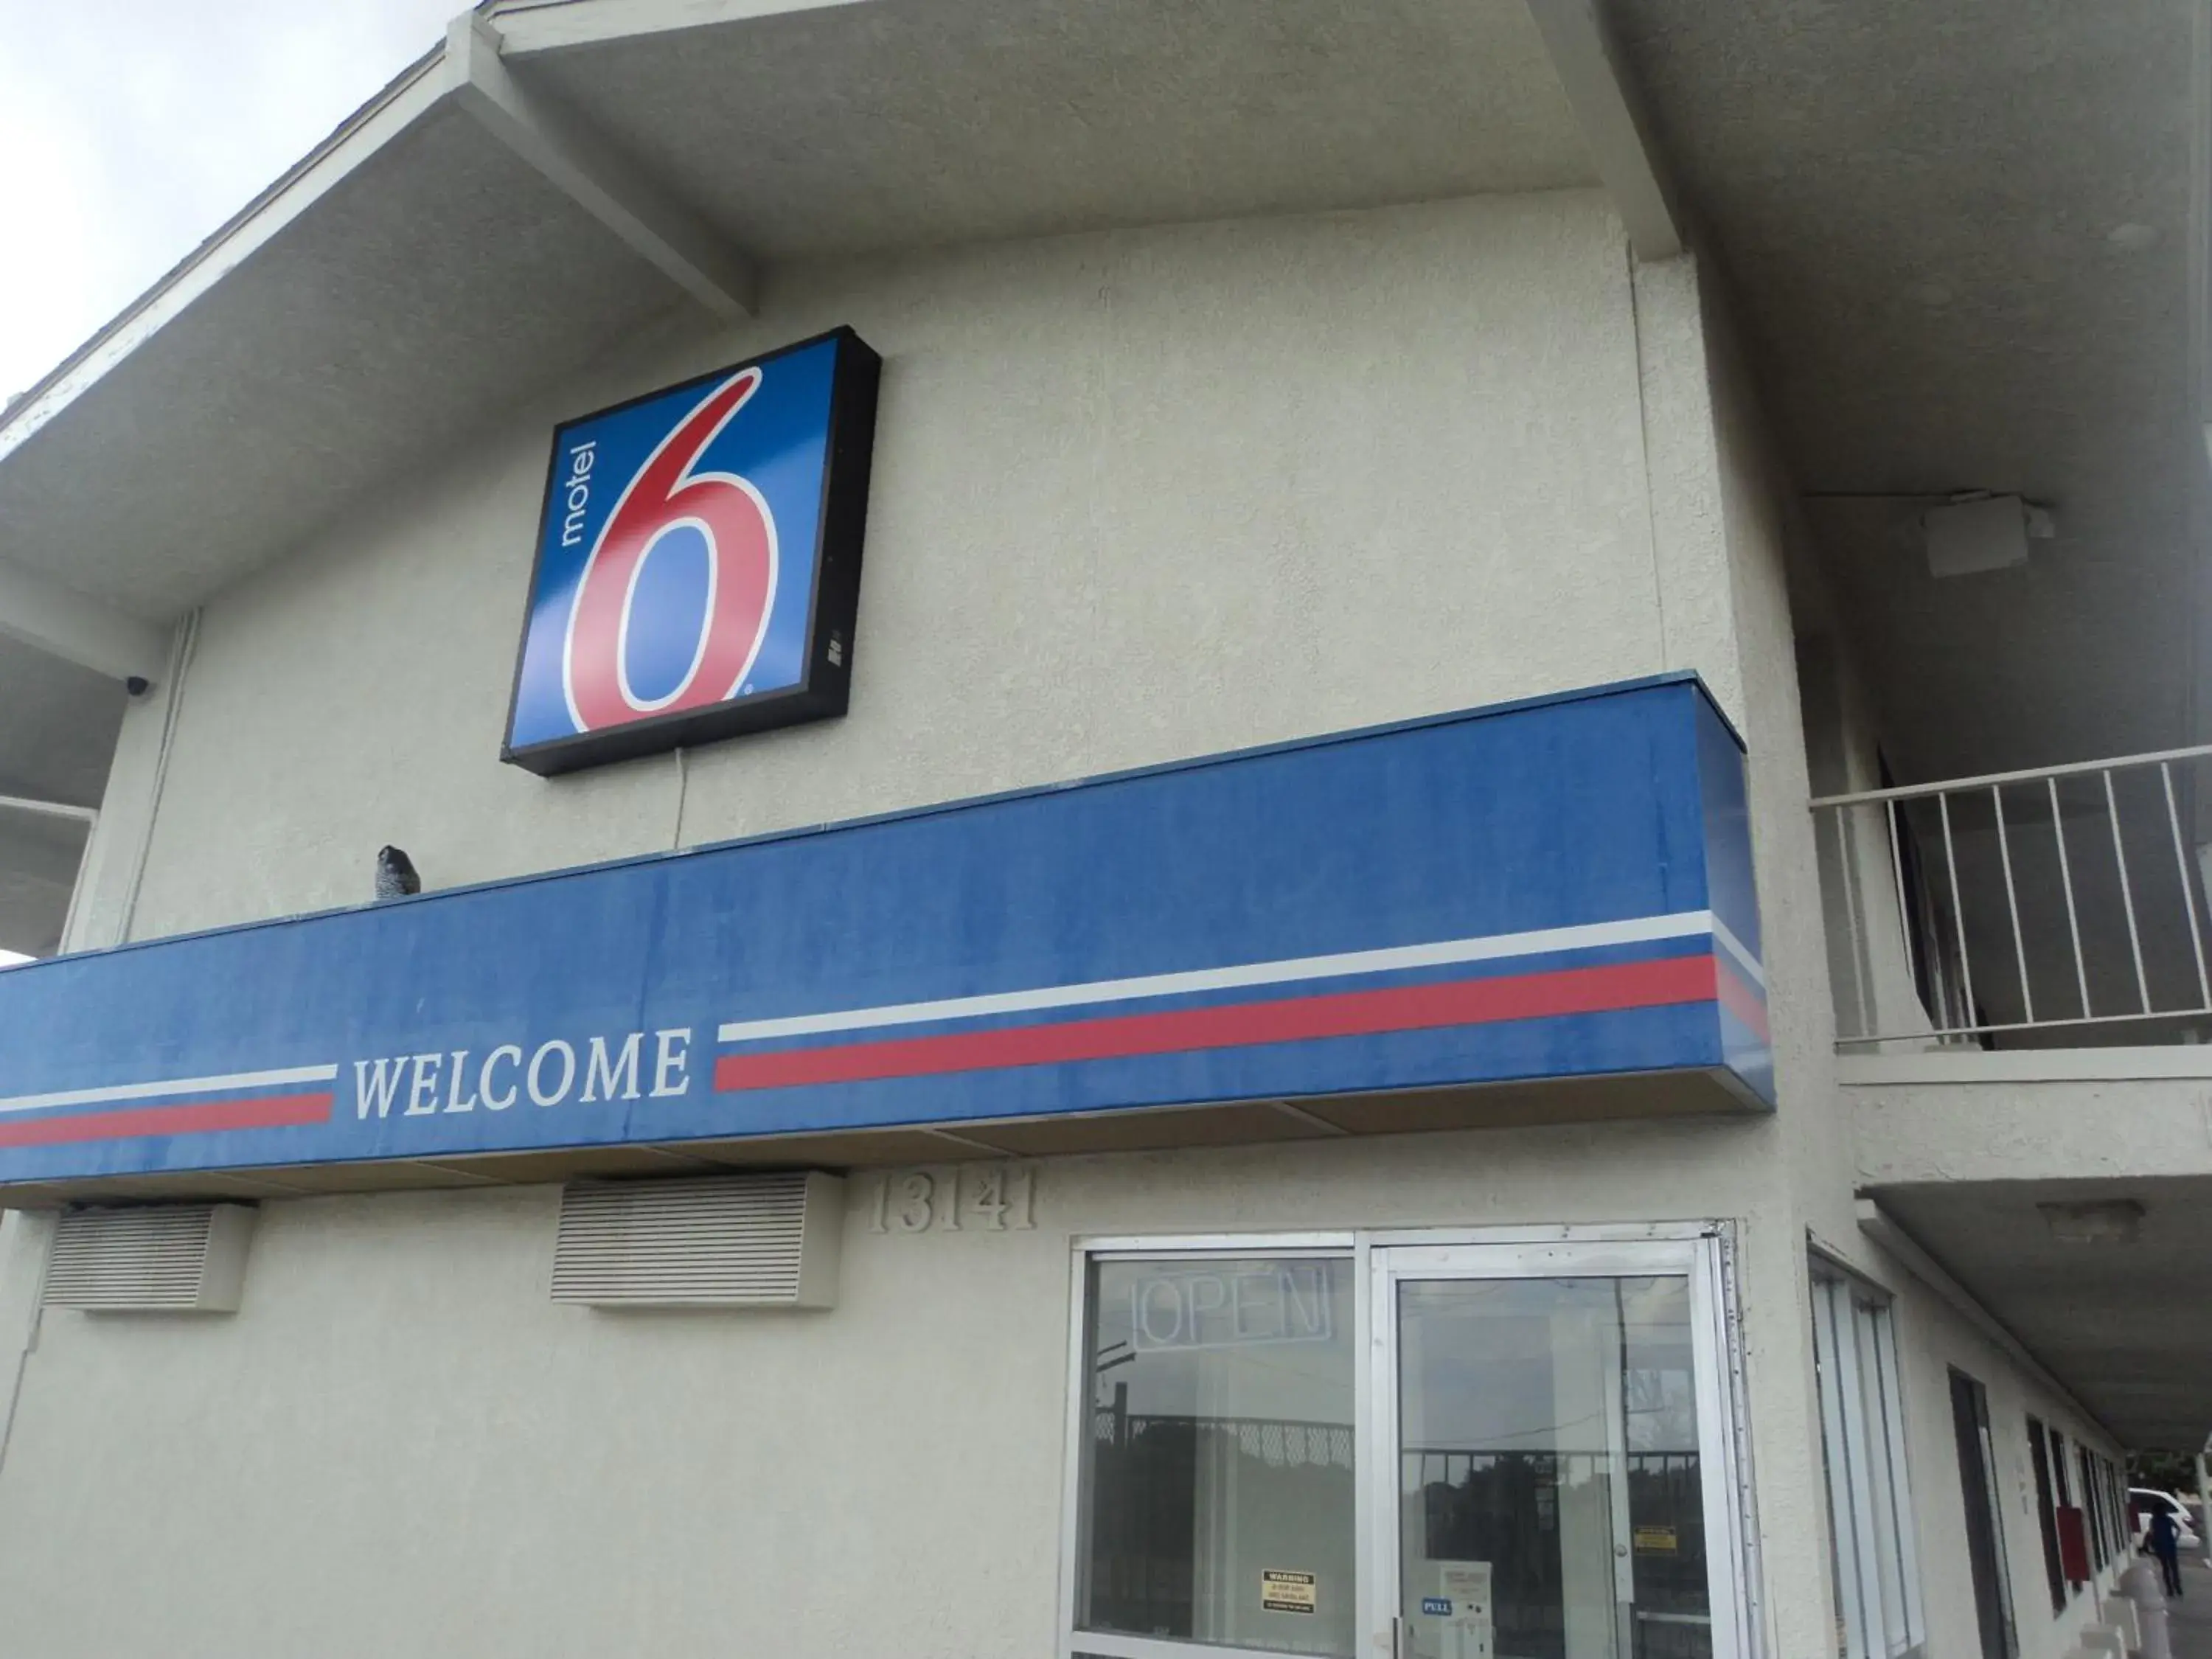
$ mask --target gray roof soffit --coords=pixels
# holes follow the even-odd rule
[[[85,346],[0,414],[0,565],[109,608],[106,635],[168,623],[245,574],[301,545],[370,490],[452,453],[453,445],[688,303],[726,324],[750,311],[754,264],[1267,213],[1319,211],[1600,183],[1583,125],[1526,0],[1376,0],[1351,15],[1332,0],[488,0]],[[111,649],[71,658],[112,672]]]
[[[237,212],[82,345],[24,392],[10,396],[0,415],[0,463],[43,427],[136,345],[205,290],[311,202],[324,189],[421,112],[421,88],[445,57],[442,43],[418,58],[295,164]],[[392,112],[404,100],[407,106],[394,120]]]
[[[483,0],[456,18],[446,40],[427,50],[64,361],[0,409],[0,464],[123,358],[330,192],[342,179],[446,100],[457,99],[505,143],[550,177],[570,161],[562,115],[516,87],[501,64],[538,50],[582,46],[643,34],[863,3],[859,0],[522,0],[520,4]],[[604,204],[611,212],[624,212],[635,202],[659,208],[655,186],[610,156],[591,155],[585,170],[555,179],[570,194],[596,187],[606,173],[622,188]],[[740,310],[709,286],[678,278],[720,315]],[[724,287],[737,293],[750,288],[750,273],[742,273]],[[558,136],[549,147],[543,129],[550,125]]]
[[[9,395],[0,409],[0,461],[34,434],[149,332],[154,331],[441,98],[464,88],[440,76],[453,46],[472,21],[481,29],[496,26],[495,54],[512,60],[538,51],[569,48],[644,34],[857,3],[866,0],[481,0],[458,17],[447,40],[428,49],[74,352],[28,388]]]

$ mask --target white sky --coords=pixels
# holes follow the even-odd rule
[[[31,386],[440,37],[446,23],[468,0],[0,0],[0,155],[9,158],[5,228],[0,230],[0,399]]]

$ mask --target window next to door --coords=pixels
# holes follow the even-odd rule
[[[1838,1610],[1838,1652],[1842,1659],[1899,1659],[1920,1650],[1924,1633],[1892,1311],[1886,1294],[1817,1256],[1812,1261],[1814,1347],[1821,1412],[1834,1588]]]
[[[1354,1650],[1354,1414],[1356,1352],[1351,1256],[1288,1255],[1092,1261],[1086,1273],[1084,1397],[1078,1434],[1083,1502],[1075,1566],[1075,1626],[1097,1637],[1162,1639],[1313,1656],[1349,1656]]]
[[[1751,1659],[1751,1606],[1727,1339],[1728,1279],[1720,1231],[1692,1223],[1635,1228],[1451,1232],[1087,1242],[1078,1246],[1060,1659],[1241,1659],[1257,1651],[1327,1659]]]

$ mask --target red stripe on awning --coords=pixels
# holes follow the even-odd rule
[[[0,1147],[52,1145],[156,1135],[310,1124],[327,1121],[333,1109],[334,1093],[323,1092],[196,1102],[40,1118],[14,1122],[0,1120]]]
[[[1717,959],[1717,988],[1718,1002],[1753,1031],[1762,1043],[1771,1042],[1765,999],[1727,962]]]
[[[886,1079],[1430,1029],[1712,1000],[1717,997],[1717,960],[1709,954],[1516,975],[1455,981],[829,1047],[723,1054],[715,1065],[714,1086],[723,1091]]]

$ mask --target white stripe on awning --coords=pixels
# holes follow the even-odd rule
[[[1713,936],[1741,960],[1748,956],[1708,909],[1615,921],[964,997],[726,1024],[718,1028],[720,1042],[732,1043],[981,1017],[1340,976],[1367,975],[1705,935]]]
[[[1763,992],[1767,988],[1761,963],[1729,928],[1716,915],[1712,920],[1712,935],[1735,961],[1736,964]]]
[[[0,1099],[0,1114],[43,1109],[263,1088],[294,1084],[334,1081],[339,1068],[334,1064],[113,1085]]]

